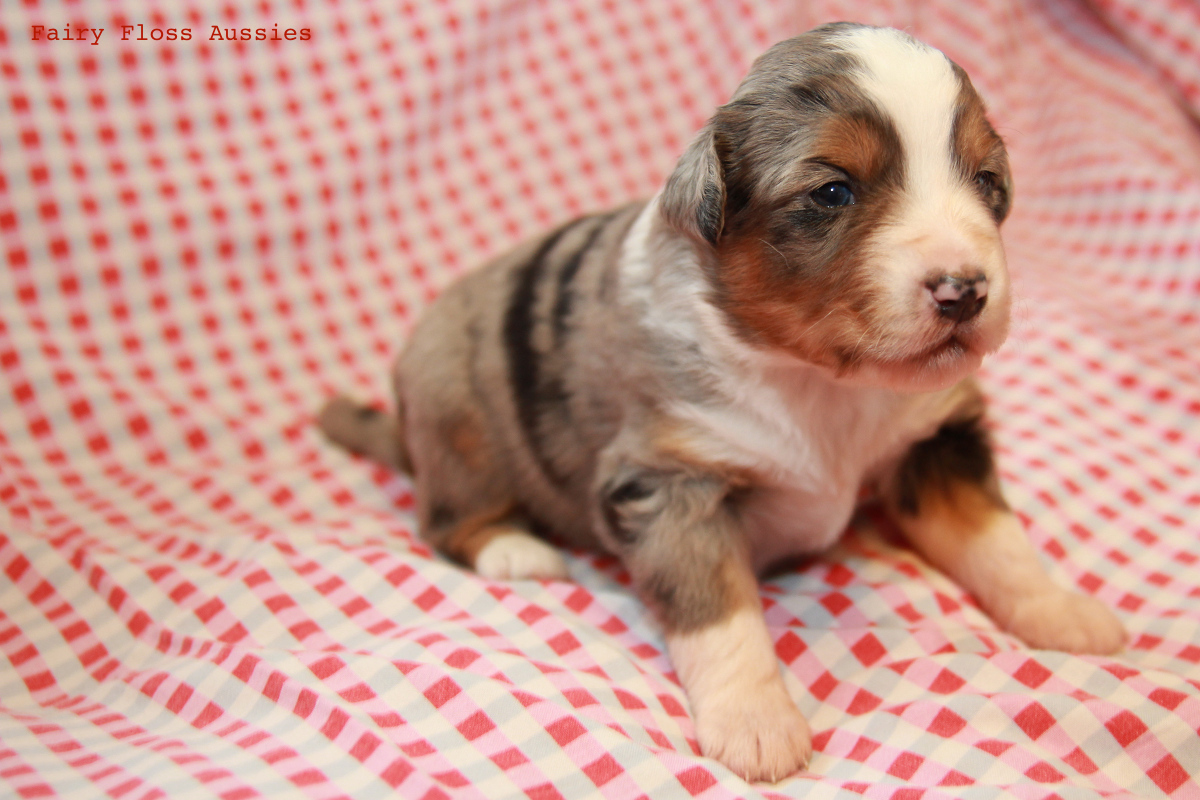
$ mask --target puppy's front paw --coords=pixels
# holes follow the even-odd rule
[[[696,734],[703,755],[717,760],[748,781],[762,781],[775,782],[807,766],[812,752],[812,737],[807,721],[780,685],[748,696],[722,697],[706,707],[696,708]]]
[[[1006,629],[1034,648],[1059,650],[1073,653],[1107,655],[1121,651],[1128,638],[1123,626],[1114,613],[1100,601],[1092,597],[1060,589],[1019,599],[1005,625]]]
[[[475,558],[474,567],[477,573],[485,578],[493,580],[549,579],[569,579],[566,561],[559,550],[528,533],[515,528],[497,534],[483,547]]]

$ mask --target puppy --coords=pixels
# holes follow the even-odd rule
[[[397,411],[394,417],[336,398],[323,410],[319,423],[334,441],[412,474],[422,535],[442,552],[493,579],[566,577],[563,557],[534,533],[548,530],[572,545],[601,547],[622,558],[637,589],[661,622],[671,658],[691,703],[700,750],[749,780],[775,780],[807,765],[811,733],[782,678],[761,609],[755,575],[781,559],[827,549],[844,530],[863,488],[876,490],[917,552],[964,586],[1000,626],[1034,647],[1089,653],[1114,653],[1126,640],[1122,625],[1100,602],[1053,585],[1000,491],[973,372],[1006,337],[1011,293],[999,231],[1012,195],[1007,154],[965,72],[939,52],[896,30],[836,23],[777,44],[759,58],[728,104],[720,107],[681,157],[662,190],[649,201],[570,222],[467,276],[442,294],[417,326],[394,370]]]

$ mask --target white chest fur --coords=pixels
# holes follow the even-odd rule
[[[885,389],[842,385],[810,366],[740,363],[712,376],[723,390],[723,403],[678,403],[672,410],[702,435],[714,458],[752,471],[762,481],[743,499],[743,522],[755,565],[760,568],[781,558],[820,550],[832,545],[847,524],[863,487],[892,465],[912,443],[933,434],[957,401],[955,390],[923,394],[901,394]]]

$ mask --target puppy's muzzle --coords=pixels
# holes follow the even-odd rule
[[[983,274],[977,274],[971,277],[952,275],[943,275],[927,281],[925,285],[931,295],[940,316],[955,324],[961,324],[969,321],[978,315],[986,305],[988,294],[988,280]]]

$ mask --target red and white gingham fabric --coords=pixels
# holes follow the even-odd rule
[[[2,0],[0,27],[0,797],[381,797],[556,797],[1199,798],[1200,746],[1200,13],[1191,0],[817,0],[813,2],[320,0],[202,3]],[[811,771],[772,787],[748,785],[696,752],[690,717],[655,628],[612,559],[572,555],[573,582],[490,584],[439,559],[413,535],[409,483],[324,445],[310,423],[324,396],[338,388],[384,400],[387,365],[421,308],[456,275],[551,223],[653,192],[695,130],[770,42],[836,18],[899,26],[940,47],[969,70],[1010,144],[1018,192],[1006,235],[1019,298],[1014,336],[985,369],[1010,498],[1057,578],[1116,606],[1133,635],[1127,652],[1109,659],[1030,651],[996,629],[961,591],[898,545],[885,520],[867,514],[835,552],[764,585],[764,602],[779,656],[806,686],[817,749]],[[309,28],[308,41],[210,41],[211,28]],[[105,28],[99,41],[32,41],[32,26]],[[150,29],[192,29],[191,41],[150,39]],[[121,41],[121,26],[142,23],[148,41]]]

